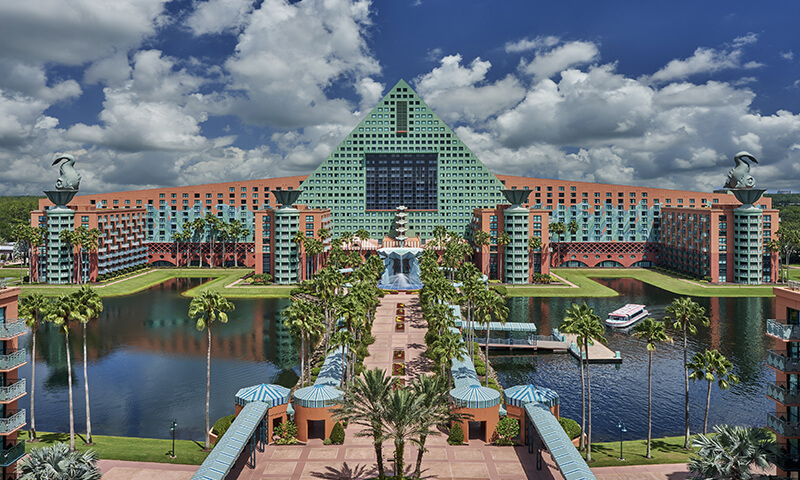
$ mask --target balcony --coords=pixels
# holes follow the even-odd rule
[[[767,396],[775,401],[784,405],[800,405],[800,386],[796,385],[790,385],[786,382],[774,382],[767,384]]]
[[[8,371],[13,370],[25,364],[26,362],[26,349],[22,348],[12,351],[5,355],[0,355],[0,371]]]
[[[789,373],[796,373],[800,372],[800,358],[789,358],[784,355],[785,352],[780,352],[772,350],[767,353],[767,365],[772,367],[782,372]]]
[[[0,435],[8,435],[21,428],[26,424],[26,409],[21,410],[7,409],[5,414],[6,416],[0,419]]]
[[[16,444],[8,447],[0,452],[0,467],[8,467],[16,462],[25,455],[25,442],[19,439]]]
[[[24,320],[16,319],[6,319],[5,323],[0,323],[0,340],[10,340],[26,333],[27,327]]]
[[[785,320],[768,319],[766,325],[767,335],[784,341],[793,340],[800,340],[800,325],[790,325],[785,323]]]

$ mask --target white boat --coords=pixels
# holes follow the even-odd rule
[[[649,314],[644,305],[636,304],[628,304],[610,313],[605,321],[606,325],[612,328],[626,328],[631,326],[648,316]]]

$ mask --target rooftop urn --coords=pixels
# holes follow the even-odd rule
[[[293,204],[297,202],[298,199],[302,192],[302,190],[273,190],[272,192],[275,197],[276,201],[281,204],[281,208],[292,207]]]
[[[528,201],[529,194],[532,192],[529,190],[515,190],[503,189],[501,191],[505,197],[508,202],[515,206],[520,205]]]

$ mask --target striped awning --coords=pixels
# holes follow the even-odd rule
[[[564,430],[548,408],[539,403],[532,402],[525,405],[525,410],[542,442],[555,461],[565,480],[596,480],[596,476],[592,472],[571,441],[567,436]]]
[[[531,323],[509,322],[504,323],[498,322],[489,322],[488,326],[490,331],[521,332],[536,332],[537,330],[535,324]],[[473,322],[472,329],[478,331],[486,331],[486,324],[481,324],[477,322]],[[456,327],[461,328],[465,328],[467,322],[462,320],[456,320],[455,323]]]
[[[528,403],[533,402],[537,402],[543,404],[549,408],[559,404],[560,403],[559,396],[555,391],[544,387],[529,384],[527,385],[518,385],[504,390],[504,394],[506,403],[514,406],[523,407]]]
[[[270,408],[288,403],[290,396],[290,390],[282,386],[273,384],[261,384],[240,389],[236,394],[235,401],[236,405],[244,406],[253,401],[258,401],[266,403]]]
[[[338,405],[343,394],[343,392],[337,388],[327,385],[321,385],[317,384],[312,386],[299,389],[294,393],[294,401],[296,405],[308,408],[323,408]]]
[[[495,390],[477,385],[468,385],[462,387],[451,389],[450,395],[454,403],[462,407],[480,409],[493,407],[501,403],[500,393]]]

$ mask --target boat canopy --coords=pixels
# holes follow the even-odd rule
[[[630,317],[641,311],[645,308],[645,305],[637,304],[628,304],[624,306],[610,313],[609,312],[609,317]]]

